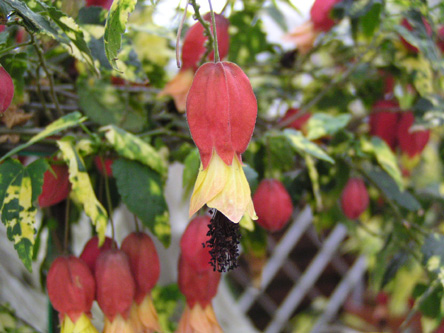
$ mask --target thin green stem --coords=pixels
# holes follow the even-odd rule
[[[214,42],[213,39],[213,35],[210,28],[210,24],[201,17],[199,10],[200,6],[196,3],[196,0],[189,0],[189,3],[193,8],[195,12],[194,16],[202,25],[204,28],[204,35],[208,37],[208,41],[206,45],[206,51],[203,55],[199,64],[200,65],[202,65],[206,60],[209,55],[213,49]]]
[[[108,208],[109,218],[111,224],[112,238],[115,242],[115,229],[113,220],[112,216],[113,212],[112,205],[110,190],[109,183],[109,178],[105,168],[105,165],[104,160],[102,155],[100,155],[100,159],[102,171],[104,175],[105,181],[105,189],[107,204]]]
[[[140,229],[137,217],[134,213],[133,217],[134,215],[134,220],[136,232],[138,232],[139,234],[140,230]]]
[[[184,12],[179,25],[177,34],[176,43],[176,59],[177,67],[179,68],[181,67],[180,54],[180,40],[182,32],[182,30],[187,14],[189,2],[188,0],[185,6],[184,11]]]
[[[68,254],[69,248],[68,250],[69,234],[70,229],[69,227],[70,207],[70,201],[68,197],[66,201],[65,214],[65,223],[64,228],[65,226],[64,235],[64,241],[63,245],[64,253],[67,254]]]
[[[33,44],[32,40],[24,43],[18,44],[16,44],[1,50],[0,53],[0,57],[12,50],[14,50],[14,49],[26,46],[31,45]]]
[[[220,58],[218,46],[217,34],[217,30],[216,26],[215,15],[212,6],[211,0],[208,0],[211,15],[213,31],[213,38],[214,58],[215,63],[220,62]]]

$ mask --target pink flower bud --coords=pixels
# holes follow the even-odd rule
[[[68,196],[71,189],[71,185],[69,181],[69,176],[68,167],[65,165],[53,164],[55,165],[51,165],[52,170],[47,170],[44,174],[44,176],[42,188],[42,192],[38,198],[39,206],[43,208],[51,206],[65,200]],[[54,176],[53,171],[55,174]]]
[[[410,132],[410,128],[414,123],[415,118],[412,112],[403,112],[400,117],[399,124],[397,130],[397,137],[399,145],[399,148],[411,158],[421,153],[427,144],[429,140],[430,136],[430,130],[425,130]]]
[[[146,296],[156,284],[160,275],[160,261],[154,244],[151,238],[147,234],[140,232],[133,232],[124,239],[121,246],[122,251],[126,253],[129,259],[131,269],[136,285],[135,302],[140,304]]]
[[[315,0],[310,12],[311,20],[313,24],[314,29],[318,31],[328,31],[335,25],[335,21],[331,17],[331,11],[336,4],[343,0]]]
[[[47,287],[49,299],[54,307],[59,313],[61,319],[66,315],[70,318],[72,322],[76,322],[83,313],[89,313],[95,297],[95,282],[92,274],[87,265],[81,260],[73,256],[62,256],[54,260],[49,270],[47,278]]]
[[[370,134],[378,137],[382,139],[388,144],[393,151],[396,146],[396,130],[398,122],[399,116],[399,104],[394,101],[385,100],[381,100],[376,102],[373,106],[373,110],[370,116],[369,122],[370,126]]]
[[[101,7],[107,10],[109,10],[113,2],[113,0],[86,0],[86,7],[95,6]]]
[[[350,178],[347,183],[342,193],[341,200],[341,204],[342,210],[345,216],[350,219],[357,219],[366,209],[369,203],[369,198],[367,190],[365,185],[362,179],[358,178]]]
[[[402,37],[401,36],[401,41],[408,51],[412,53],[418,53],[418,48],[409,43],[409,42]],[[406,18],[404,18],[401,23],[401,25],[410,31],[413,31],[413,27]],[[430,25],[426,20],[425,18],[422,18],[424,24],[426,29],[427,34],[430,36],[432,35],[432,30]]]
[[[309,113],[305,113],[305,114],[301,116],[292,122],[288,125],[285,127],[293,128],[300,131],[303,131],[307,123],[311,116],[311,114]],[[296,114],[300,111],[298,108],[291,108],[289,109],[288,109],[283,117],[280,121],[280,122],[284,122],[285,121],[289,118]]]
[[[114,161],[114,159],[108,158],[103,158],[103,162],[102,164],[102,160],[99,155],[94,158],[94,163],[97,169],[103,175],[105,175],[105,171],[108,177],[112,177],[113,176],[112,169],[112,165]]]
[[[442,27],[438,29],[437,34],[438,42],[437,40],[437,45],[440,50],[444,53],[444,26],[442,26]]]
[[[115,249],[111,249],[101,253],[97,259],[95,275],[97,290],[97,300],[99,305],[107,319],[112,323],[115,317],[119,315],[124,319],[128,318],[130,310],[135,294],[135,284],[127,256],[123,251]]]
[[[12,79],[7,71],[2,67],[0,67],[0,83],[1,81],[0,88],[0,112],[3,112],[7,110],[10,105],[11,104],[14,93],[14,85]]]
[[[260,183],[253,197],[253,202],[258,218],[257,223],[268,231],[277,231],[283,228],[289,220],[293,211],[293,205],[289,194],[281,182],[275,179],[263,179]]]
[[[109,237],[105,237],[105,241],[101,247],[98,247],[99,240],[97,236],[94,236],[86,243],[82,252],[79,258],[85,262],[88,266],[93,274],[95,273],[95,267],[98,256],[103,252],[112,248],[117,248],[117,244]]]

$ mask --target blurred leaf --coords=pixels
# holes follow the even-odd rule
[[[377,170],[372,170],[368,172],[368,175],[372,181],[378,185],[378,186],[389,199],[393,200],[400,206],[410,211],[416,211],[422,208],[421,207],[420,203],[407,191],[400,192],[399,188],[392,178],[385,172]]]
[[[97,6],[93,6],[89,7],[84,7],[80,8],[77,18],[77,22],[80,24],[85,24],[104,25],[106,20],[106,18],[102,14],[106,11],[102,8]]]
[[[436,233],[432,233],[427,236],[421,249],[423,256],[423,264],[429,271],[434,273],[438,275],[442,284],[444,285],[444,235]]]
[[[406,262],[409,257],[409,254],[404,251],[399,251],[401,252],[396,253],[393,257],[387,264],[382,280],[380,288],[383,289],[394,277],[398,271]]]
[[[333,159],[324,152],[319,146],[305,138],[302,133],[293,129],[285,129],[283,133],[284,135],[289,141],[297,152],[303,156],[306,154],[316,158],[321,159],[333,164],[335,163]]]
[[[361,147],[363,151],[370,154],[374,156],[379,164],[393,179],[396,183],[399,189],[402,190],[404,189],[404,185],[402,179],[402,175],[400,170],[395,156],[389,146],[383,140],[376,136],[372,136],[370,141],[366,140],[365,138],[361,138]]]
[[[109,12],[106,22],[105,27],[104,41],[105,47],[105,52],[109,62],[115,70],[118,70],[116,61],[118,53],[121,47],[122,34],[125,32],[126,26],[128,19],[129,14],[134,10],[137,2],[137,0],[115,0],[112,5]]]
[[[33,248],[35,237],[35,224],[37,209],[33,205],[33,201],[35,201],[41,192],[41,188],[43,181],[43,175],[48,166],[45,160],[40,159],[26,167],[16,160],[8,160],[0,165],[0,185],[1,219],[7,229],[7,238],[14,243],[14,247],[17,251],[20,258],[28,270],[32,271]]]
[[[102,131],[106,131],[105,135],[107,139],[119,154],[119,155],[128,159],[137,161],[148,166],[155,171],[159,173],[162,177],[166,178],[168,167],[165,161],[153,147],[138,137],[115,126],[111,125],[101,129]]]
[[[166,286],[162,286],[156,285],[151,291],[151,296],[157,312],[159,319],[159,323],[162,329],[161,332],[175,332],[177,328],[177,323],[171,319],[177,312],[177,306],[180,301],[184,301],[184,296],[180,291],[177,284],[175,283]]]
[[[383,7],[382,0],[370,0],[367,5],[365,9],[368,9],[368,11],[363,13],[360,19],[360,23],[363,32],[365,36],[369,37],[373,36],[374,33],[379,26],[381,22],[380,17]]]
[[[91,218],[92,222],[96,229],[101,244],[103,244],[108,218],[107,212],[97,199],[84,163],[81,157],[75,149],[71,138],[67,137],[56,142],[62,152],[63,158],[68,165],[69,171],[69,180],[72,185],[72,193],[75,197],[82,205],[85,213]]]
[[[270,17],[283,31],[287,31],[288,29],[285,19],[285,17],[278,8],[275,3],[270,4],[270,5],[263,8],[262,11]]]
[[[314,162],[310,155],[306,155],[305,158],[306,165],[308,170],[308,174],[310,178],[312,186],[313,194],[315,198],[316,202],[317,210],[320,211],[323,209],[322,198],[320,191],[319,179],[319,175]]]
[[[274,169],[282,172],[289,171],[294,169],[295,162],[293,157],[294,155],[292,143],[287,140],[281,136],[267,135],[265,137],[266,153],[264,157],[265,159],[264,163],[267,171],[271,173]]]
[[[246,164],[243,164],[243,170],[245,174],[250,187],[252,193],[254,193],[258,185],[258,174],[253,168]]]
[[[267,232],[261,227],[255,226],[254,230],[250,230],[242,228],[241,231],[242,235],[241,240],[242,247],[244,252],[248,254],[252,254],[258,257],[264,256],[267,251]]]
[[[327,135],[333,135],[342,129],[346,127],[349,122],[351,118],[351,114],[342,114],[335,116],[325,113],[314,113],[308,121],[307,126],[307,139],[311,140],[315,140],[319,138],[323,137]]]
[[[428,317],[435,318],[439,318],[441,314],[441,305],[442,299],[444,292],[442,285],[429,291],[430,286],[422,283],[418,283],[414,288],[412,296],[416,299],[420,298],[423,295],[428,292],[426,296],[419,305],[419,308],[422,314]]]
[[[184,196],[188,196],[193,188],[196,179],[198,174],[200,163],[200,157],[198,149],[193,149],[186,157],[184,161],[184,167],[182,181],[182,185],[184,189]]]
[[[83,117],[79,112],[73,112],[62,117],[58,119],[50,124],[42,131],[38,134],[34,136],[27,142],[13,149],[6,154],[1,158],[0,157],[0,162],[22,150],[41,140],[58,133],[62,131],[71,127],[76,126],[85,121],[87,117]]]
[[[140,219],[161,242],[165,247],[169,246],[171,237],[171,232],[168,208],[164,197],[161,178],[158,174],[147,167],[137,162],[124,159],[117,159],[112,166],[113,174],[116,178],[118,190],[121,196],[123,201],[131,212],[137,215]]]

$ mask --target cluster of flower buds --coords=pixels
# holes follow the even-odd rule
[[[0,90],[0,112],[5,112],[11,104],[14,93],[14,85],[12,79],[7,71],[2,67],[0,67],[0,83],[1,81]]]
[[[369,196],[365,185],[363,180],[359,178],[350,178],[347,183],[342,193],[341,200],[341,207],[344,214],[347,218],[352,219],[356,219],[367,209],[369,202]]]
[[[160,272],[160,262],[153,242],[147,234],[134,232],[127,236],[122,243],[121,249],[117,249],[117,244],[109,238],[105,238],[104,242],[100,248],[98,238],[94,237],[87,242],[79,259],[73,256],[57,258],[52,264],[47,277],[47,286],[49,298],[55,309],[59,311],[62,328],[62,332],[97,332],[90,320],[90,311],[92,303],[96,299],[105,316],[104,333],[130,332],[141,333],[157,332],[161,330],[156,312],[150,294],[151,290],[157,282]]]
[[[369,120],[370,128],[370,134],[377,136],[384,140],[391,148],[393,151],[399,146],[400,151],[409,158],[413,158],[421,154],[429,140],[430,136],[430,131],[426,130],[410,131],[414,123],[414,114],[410,111],[399,112],[399,105],[396,101],[388,100],[382,100],[375,103]]]
[[[177,332],[223,332],[217,321],[211,302],[216,294],[221,275],[219,272],[215,272],[210,264],[211,257],[208,249],[206,245],[209,240],[207,233],[211,218],[208,216],[199,216],[190,221],[181,239],[180,245],[181,249],[181,253],[178,266],[178,283],[180,291],[185,295],[187,304],[178,326]]]
[[[166,86],[158,96],[162,96],[169,95],[173,97],[177,110],[184,113],[186,107],[186,100],[188,92],[192,83],[194,74],[198,67],[199,63],[206,50],[205,44],[208,38],[204,35],[204,28],[200,22],[197,22],[189,29],[185,37],[182,49],[182,65],[179,72]],[[216,28],[219,52],[221,60],[227,56],[229,49],[229,34],[228,32],[229,22],[223,15],[215,14]],[[211,22],[211,15],[208,13],[203,16],[204,21]],[[209,55],[210,60],[214,60],[214,50]]]

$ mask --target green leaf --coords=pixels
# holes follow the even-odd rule
[[[438,318],[441,314],[441,303],[444,291],[442,285],[437,285],[439,286],[430,290],[429,289],[431,286],[427,284],[419,283],[415,286],[412,295],[415,299],[419,299],[423,295],[427,296],[419,303],[419,308],[422,314],[428,317],[433,318]]]
[[[382,0],[375,0],[369,2],[370,8],[367,13],[361,17],[360,22],[361,27],[363,32],[365,36],[369,37],[373,36],[373,35],[376,30],[376,28],[380,26],[380,14],[383,8]]]
[[[306,154],[328,162],[334,164],[334,160],[322,150],[319,146],[305,138],[302,133],[293,129],[285,129],[283,133],[284,135],[289,141],[293,147],[297,152],[303,156]]]
[[[168,167],[166,162],[153,147],[138,137],[115,126],[111,125],[102,128],[101,130],[106,131],[105,135],[107,139],[118,153],[123,157],[128,159],[137,161],[148,166],[155,171],[159,173],[162,177],[166,177],[168,171]]]
[[[346,127],[349,122],[351,118],[351,114],[342,114],[335,116],[329,114],[323,113],[314,113],[310,118],[307,124],[307,139],[311,140],[315,140],[319,138],[323,137],[327,135],[333,135],[342,129]]]
[[[253,168],[246,164],[243,164],[243,170],[244,172],[250,187],[251,193],[254,193],[258,185],[258,174]]]
[[[37,210],[33,203],[41,192],[41,185],[43,182],[43,175],[47,168],[47,163],[43,160],[38,160],[26,167],[16,160],[6,160],[0,167],[0,189],[1,211],[1,219],[7,229],[7,236],[9,240],[13,242],[20,258],[28,270],[32,271],[33,248],[35,237],[35,223]]]
[[[361,139],[361,147],[363,151],[372,155],[375,157],[378,163],[394,180],[401,191],[405,188],[402,179],[402,175],[400,170],[395,156],[389,146],[381,139],[379,137],[373,136],[370,141],[369,141],[364,138]]]
[[[420,203],[407,191],[400,192],[399,188],[392,178],[386,172],[377,170],[372,170],[367,173],[370,178],[383,192],[389,199],[394,200],[397,204],[406,209],[410,211],[418,211],[421,207]]]
[[[108,219],[108,217],[106,210],[97,199],[84,163],[81,157],[76,150],[71,139],[69,138],[64,138],[64,139],[57,141],[57,143],[62,153],[63,158],[68,165],[69,171],[69,179],[72,186],[72,193],[79,203],[80,202],[87,216],[91,218],[92,222],[95,227],[98,234],[100,244],[104,243],[106,227]]]
[[[82,123],[86,120],[86,117],[82,117],[82,115],[78,112],[74,112],[60,118],[47,126],[45,129],[38,134],[34,136],[27,142],[13,149],[3,156],[0,160],[0,162],[22,150],[41,140],[45,138],[56,134],[64,130],[78,125]]]
[[[396,253],[393,257],[388,263],[382,279],[381,285],[381,289],[385,287],[395,276],[396,274],[399,270],[406,262],[409,257],[408,253],[404,251],[399,251],[401,252]]]
[[[118,159],[112,164],[113,175],[115,176],[119,193],[130,211],[137,215],[143,223],[165,246],[169,246],[171,237],[171,228],[169,222],[169,214],[167,205],[163,194],[162,181],[158,174],[146,166],[134,161],[123,159]]]
[[[316,201],[317,210],[320,211],[323,209],[322,198],[320,191],[319,178],[319,174],[315,166],[315,165],[314,161],[310,155],[306,155],[305,160],[309,176],[311,181],[313,193],[314,196]]]
[[[177,323],[171,319],[176,313],[177,309],[177,305],[179,301],[184,301],[184,297],[176,283],[165,286],[161,286],[157,285],[151,290],[151,296],[159,317],[159,323],[161,327],[161,332],[175,332],[177,328]]]
[[[247,254],[251,254],[257,257],[261,257],[266,255],[267,247],[267,232],[262,227],[257,227],[251,230],[247,229],[241,229],[242,236],[241,239],[242,248]]]
[[[182,181],[182,185],[184,189],[184,196],[188,196],[194,186],[194,184],[198,174],[200,163],[200,157],[198,149],[193,149],[187,156],[184,161],[184,167]]]
[[[295,163],[294,155],[294,150],[293,146],[289,141],[289,140],[281,136],[272,135],[265,135],[265,161],[264,161],[267,171],[271,173],[272,171],[277,170],[280,172],[284,172],[289,171],[294,169]]]
[[[111,7],[106,21],[104,37],[105,51],[108,60],[114,69],[118,70],[116,59],[117,60],[118,52],[121,46],[121,36],[125,31],[129,15],[135,8],[137,0],[115,0]]]

